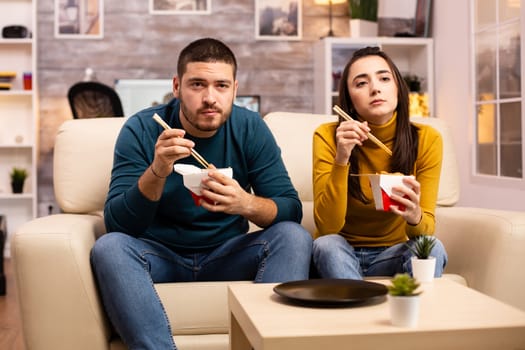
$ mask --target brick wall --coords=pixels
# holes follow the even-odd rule
[[[112,86],[116,79],[171,78],[175,72],[178,53],[187,44],[195,39],[206,36],[216,37],[227,43],[236,54],[239,64],[239,94],[256,94],[261,96],[261,111],[263,115],[271,111],[292,111],[313,112],[313,44],[328,32],[327,6],[314,5],[314,0],[303,0],[303,35],[301,41],[255,41],[254,0],[212,0],[212,13],[208,15],[150,15],[148,8],[148,0],[104,1],[104,39],[58,39],[54,37],[54,0],[40,0],[38,4],[38,85],[40,101],[39,164],[39,215],[47,215],[49,204],[54,206],[53,213],[58,211],[54,199],[52,184],[52,155],[55,135],[59,125],[64,121],[72,118],[66,97],[69,86],[82,79],[85,67],[92,67],[96,72],[98,80]],[[334,5],[334,31],[337,36],[348,36],[348,18],[346,4]]]

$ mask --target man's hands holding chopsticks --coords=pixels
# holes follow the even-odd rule
[[[151,166],[155,174],[156,174],[160,177],[167,177],[173,170],[173,164],[180,159],[185,158],[191,155],[191,150],[195,145],[193,141],[184,138],[185,130],[181,129],[167,129],[160,134],[155,145],[155,153],[153,162]]]
[[[336,143],[337,147],[336,151],[335,162],[340,165],[347,165],[352,151],[356,145],[362,145],[363,142],[368,139],[368,134],[370,130],[366,122],[361,122],[354,120],[348,120],[340,123],[336,130]]]

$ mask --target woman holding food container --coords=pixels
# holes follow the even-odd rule
[[[333,109],[340,115],[340,121],[321,125],[315,132],[313,139],[313,170],[314,214],[317,230],[313,248],[313,263],[321,278],[335,278],[361,279],[366,276],[390,276],[404,272],[411,273],[410,259],[413,254],[409,248],[416,236],[433,234],[435,225],[435,212],[442,158],[442,138],[438,131],[429,126],[412,124],[409,118],[408,89],[398,69],[388,55],[376,47],[366,47],[355,52],[344,69],[339,87],[339,105]],[[382,191],[382,204],[374,199],[370,179],[372,174],[399,175],[397,185],[393,185],[389,194]],[[447,254],[441,242],[437,238],[431,253],[436,259],[435,277],[440,277],[447,262]]]

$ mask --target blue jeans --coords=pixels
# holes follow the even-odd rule
[[[317,238],[313,244],[313,263],[320,277],[325,278],[360,279],[367,276],[392,276],[398,273],[407,273],[412,274],[412,270],[410,259],[413,255],[403,242],[389,247],[364,247],[354,248],[347,242],[345,238],[338,234],[331,234]],[[444,246],[440,241],[436,239],[436,243],[431,252],[432,256],[436,257],[436,262],[435,277],[440,277],[447,262],[447,255]],[[411,239],[408,243],[412,244],[414,243]]]
[[[154,283],[201,281],[253,280],[257,282],[283,282],[308,278],[312,246],[312,239],[309,233],[299,224],[292,222],[281,222],[261,231],[237,236],[227,241],[217,248],[198,253],[176,252],[157,242],[144,239],[138,239],[123,233],[113,232],[104,235],[96,241],[91,253],[91,262],[105,309],[113,325],[129,349],[176,349],[172,336],[170,325],[161,301],[154,287]]]

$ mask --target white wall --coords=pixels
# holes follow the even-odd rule
[[[471,121],[473,113],[471,105],[472,97],[470,90],[470,43],[469,39],[470,27],[469,1],[463,0],[441,0],[433,2],[433,16],[432,34],[435,46],[435,74],[436,116],[445,119],[451,126],[457,152],[460,172],[461,195],[459,205],[511,210],[525,211],[525,189],[494,184],[480,184],[480,180],[475,178],[471,175],[473,132],[473,126]]]
[[[416,10],[417,0],[384,0],[378,2],[378,17],[381,18],[385,17],[394,18],[413,18],[415,14]]]

